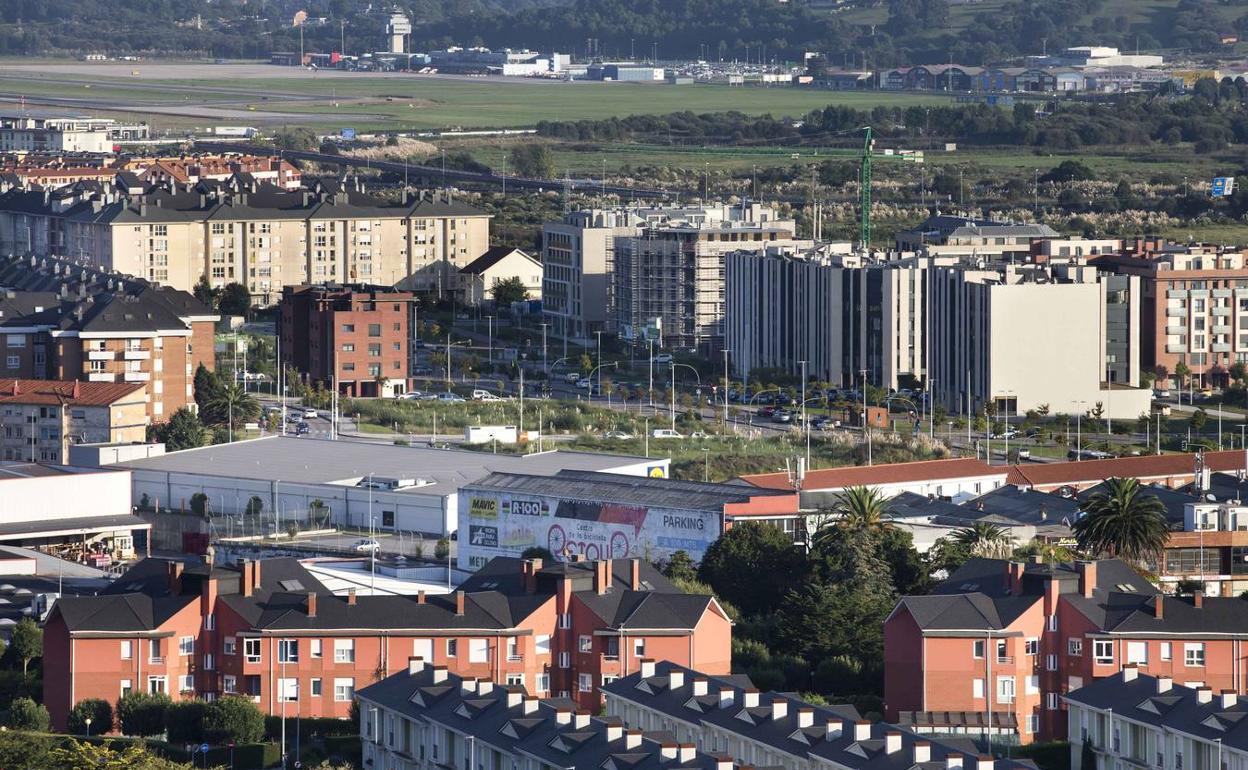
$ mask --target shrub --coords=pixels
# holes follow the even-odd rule
[[[85,699],[77,703],[68,715],[67,729],[70,734],[103,734],[109,732],[113,729],[113,710],[111,705],[108,701],[101,699]],[[89,728],[86,723],[87,718],[92,719]]]
[[[22,697],[16,699],[10,704],[7,717],[5,721],[8,727],[19,730],[24,730],[38,732],[48,732],[50,725],[50,717],[47,709],[30,698]]]
[[[450,551],[450,545],[449,540],[445,537],[441,537],[436,543],[434,555],[436,560],[440,561],[444,561],[448,558]]]
[[[174,743],[186,743],[199,741],[203,733],[203,724],[208,704],[198,700],[185,700],[172,704],[166,712],[166,721],[167,741]]]
[[[131,692],[118,700],[116,710],[117,724],[123,734],[147,737],[161,734],[165,731],[166,715],[172,704],[170,697],[164,693],[152,694],[141,692]]]
[[[265,731],[265,722],[264,715],[252,701],[242,696],[227,696],[208,704],[203,720],[204,734],[211,740],[221,743],[232,741],[239,743],[255,743],[261,740]]]

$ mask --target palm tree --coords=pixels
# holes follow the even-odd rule
[[[210,412],[225,425],[230,423],[234,426],[256,421],[260,413],[260,406],[257,400],[237,382],[232,382],[222,385],[207,404]]]
[[[960,545],[966,547],[973,556],[988,558],[1007,558],[1013,551],[1015,545],[1013,536],[1003,528],[989,522],[979,521],[968,527],[957,530],[953,533],[953,540]]]
[[[837,496],[831,510],[837,525],[845,529],[877,532],[889,526],[886,517],[889,508],[888,503],[880,494],[876,488],[863,486],[848,487]]]
[[[1137,563],[1154,560],[1162,553],[1168,537],[1168,528],[1164,506],[1157,496],[1143,493],[1137,480],[1130,478],[1111,478],[1106,481],[1106,491],[1097,493],[1089,498],[1083,506],[1084,514],[1072,527],[1080,549],[1089,554],[1120,558]]]

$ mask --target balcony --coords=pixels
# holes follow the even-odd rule
[[[1187,330],[1185,326],[1168,326],[1164,328],[1167,335],[1180,335],[1185,334]]]
[[[1167,290],[1166,295],[1167,298],[1184,298],[1188,297],[1189,292],[1186,290],[1174,289],[1170,289],[1172,290]]]
[[[116,374],[111,372],[88,372],[88,382],[116,382]]]
[[[151,374],[147,372],[135,371],[128,371],[124,373],[124,382],[147,382],[151,380]]]
[[[509,662],[522,662],[524,658],[522,654],[515,654],[509,653],[505,659]]]
[[[1226,324],[1216,324],[1211,328],[1211,332],[1215,334],[1231,334],[1231,327]]]
[[[999,655],[995,658],[998,664],[1007,665],[1012,665],[1015,661],[1014,656],[1004,655]]]
[[[1213,316],[1218,317],[1230,317],[1232,309],[1229,307],[1214,307],[1211,312]]]
[[[138,349],[128,349],[123,352],[123,358],[126,360],[145,360],[150,359],[151,355],[150,351]]]
[[[1223,298],[1230,297],[1232,293],[1232,289],[1214,289],[1211,294],[1215,297]]]
[[[1186,317],[1188,310],[1183,307],[1167,307],[1165,313],[1166,317]]]
[[[116,352],[108,350],[89,350],[87,353],[87,359],[93,361],[99,360],[106,361],[114,360]]]
[[[1166,344],[1166,353],[1186,353],[1189,347],[1185,344]]]
[[[1217,353],[1227,353],[1231,352],[1231,347],[1230,343],[1216,343],[1211,346],[1212,352]]]
[[[1188,293],[1191,297],[1196,298],[1209,297],[1209,290],[1205,289],[1191,289]]]

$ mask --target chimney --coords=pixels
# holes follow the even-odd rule
[[[1134,664],[1128,664],[1122,667],[1122,681],[1126,682],[1135,681],[1138,677],[1138,667]]]
[[[642,730],[625,730],[625,744],[627,749],[635,749],[641,746],[642,740]]]
[[[708,691],[708,680],[701,678],[697,678],[692,681],[692,689],[694,697],[699,697],[707,695]]]
[[[923,740],[918,740],[914,742],[912,749],[912,756],[913,764],[917,764],[929,762],[931,758],[931,746],[930,742]]]
[[[623,737],[623,724],[618,722],[612,722],[607,724],[606,729],[606,738],[607,742],[612,743],[619,740]]]
[[[463,677],[461,680],[461,692],[465,694],[472,693],[476,693],[477,689],[477,679],[473,677]]]
[[[508,689],[506,692],[506,705],[508,709],[515,708],[522,705],[524,694],[522,690],[517,688],[515,689]]]
[[[957,770],[964,767],[963,755],[959,753],[951,753],[946,755],[945,762],[946,770]]]
[[[733,770],[734,766],[734,760],[730,755],[724,754],[713,754],[712,756],[715,762],[715,770]]]
[[[1044,558],[1042,554],[1034,554],[1029,557],[1030,563],[1039,565],[1044,563]]]
[[[641,590],[640,565],[640,559],[633,559],[631,562],[631,577],[630,588],[633,590]]]
[[[1156,678],[1156,690],[1157,694],[1162,694],[1170,691],[1173,684],[1173,679],[1168,676],[1160,676]]]
[[[575,714],[573,723],[576,729],[583,730],[589,726],[591,714],[586,711],[577,711]]]
[[[684,763],[692,762],[696,755],[696,745],[687,743],[679,745],[678,761],[683,764]]]
[[[1195,608],[1199,609],[1203,609],[1203,605],[1204,593],[1203,591],[1198,590],[1193,592],[1193,603]]]
[[[1097,567],[1095,561],[1082,561],[1078,563],[1080,590],[1083,597],[1087,598],[1091,598],[1097,581]],[[981,768],[981,770],[991,770],[987,768]]]
[[[307,618],[315,618],[317,615],[317,600],[316,593],[309,591],[307,594]]]
[[[456,616],[461,617],[465,614],[465,596],[462,590],[455,591],[456,609]]]
[[[673,742],[664,742],[660,744],[660,756],[666,760],[674,760],[678,757],[679,747],[677,743]]]
[[[841,737],[843,733],[843,722],[838,719],[829,719],[825,721],[825,739],[829,741],[835,740]]]
[[[425,667],[425,661],[419,657],[408,657],[408,671],[409,675],[415,675],[423,671]]]
[[[1202,704],[1205,704],[1211,702],[1213,693],[1211,688],[1206,686],[1197,687],[1197,701]]]
[[[446,666],[434,666],[432,669],[432,682],[435,684],[442,684],[447,680],[448,674],[448,670]]]
[[[986,756],[982,755],[977,758],[976,766],[978,770],[994,770],[994,761],[991,756]]]
[[[655,676],[655,660],[648,658],[640,660],[640,674],[642,679],[647,679]]]
[[[537,712],[539,704],[538,699],[533,697],[525,697],[522,703],[524,715],[531,715]]]
[[[612,561],[609,559],[601,559],[595,563],[595,592],[600,595],[605,593],[611,587],[612,581]]]
[[[249,597],[253,595],[252,582],[253,563],[249,560],[245,559],[239,559],[240,579],[240,593],[245,597]]]
[[[749,689],[744,691],[743,696],[743,708],[756,708],[759,703],[759,692],[755,689]]]
[[[181,578],[185,566],[179,561],[167,561],[167,573],[168,589],[171,595],[177,596],[181,594],[182,585]]]
[[[558,708],[557,707],[555,717],[557,724],[564,725],[570,724],[572,715],[570,709],[566,708]]]
[[[684,683],[684,672],[679,670],[671,670],[669,673],[669,689],[674,691],[683,687]]]
[[[897,731],[888,731],[885,735],[885,753],[891,755],[901,751],[902,738],[901,733]]]
[[[783,697],[776,695],[772,698],[771,709],[771,717],[773,721],[777,721],[783,719],[787,716],[788,708],[788,703]]]
[[[1225,689],[1220,692],[1220,701],[1222,709],[1231,709],[1238,703],[1238,696],[1235,690]]]
[[[1015,596],[1021,595],[1022,591],[1022,580],[1024,569],[1024,563],[1011,561],[1007,563],[1006,567],[1007,571],[1007,586],[1011,594]]]
[[[423,591],[418,591],[417,600],[417,604],[421,605],[426,604],[426,596],[425,591],[421,590]]]
[[[805,707],[798,709],[797,713],[798,719],[798,728],[808,728],[813,726],[814,716],[814,709]]]
[[[1159,620],[1164,619],[1164,607],[1163,594],[1159,594],[1155,597],[1154,606],[1154,612],[1155,618]]]
[[[854,740],[859,742],[871,739],[871,729],[872,723],[869,721],[861,720],[854,723]]]
[[[719,690],[718,701],[720,709],[731,707],[735,700],[735,692],[732,688],[724,687]]]
[[[348,591],[347,603],[350,607],[356,605],[357,601],[356,589],[351,587]]]
[[[477,692],[479,696],[483,696],[488,695],[492,692],[494,684],[493,681],[488,678],[481,678],[477,684]]]

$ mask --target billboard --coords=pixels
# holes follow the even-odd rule
[[[466,520],[468,532],[467,543],[461,537],[459,553],[460,567],[477,570],[495,556],[517,556],[530,547],[546,547],[559,561],[578,553],[588,559],[641,557],[651,560],[665,559],[678,550],[684,550],[696,561],[700,560],[706,549],[720,534],[722,514],[718,511],[680,509],[610,502],[580,498],[514,494],[503,491],[474,490],[460,501],[461,525]]]
[[[1234,190],[1235,177],[1217,177],[1212,179],[1211,188],[1211,197],[1228,197],[1232,195]]]

